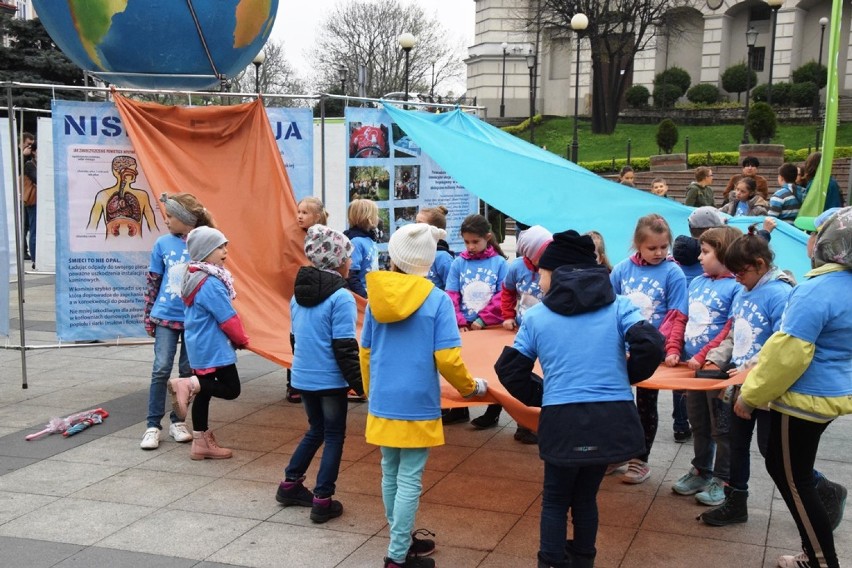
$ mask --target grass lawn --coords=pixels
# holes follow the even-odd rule
[[[627,158],[627,140],[631,140],[631,157],[646,157],[660,153],[655,141],[657,124],[628,124],[619,122],[614,133],[610,135],[591,134],[591,122],[580,119],[578,129],[579,161],[589,161]],[[689,137],[689,154],[709,151],[716,152],[737,151],[743,134],[743,125],[687,126],[678,125],[679,140],[673,152],[685,152],[685,138]],[[535,128],[535,142],[551,151],[564,157],[572,139],[573,129],[573,118],[548,118]],[[783,144],[789,149],[804,149],[815,146],[818,125],[785,125],[781,124],[772,143]],[[852,146],[852,124],[846,123],[839,126],[837,132],[837,146]],[[524,140],[529,140],[529,131],[519,134]]]

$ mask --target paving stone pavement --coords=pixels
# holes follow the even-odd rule
[[[243,383],[243,394],[235,401],[214,400],[211,409],[212,426],[223,445],[234,449],[233,460],[191,462],[188,447],[165,437],[158,450],[141,451],[153,351],[151,345],[104,345],[29,349],[26,355],[28,389],[22,389],[22,356],[16,348],[0,351],[0,567],[253,567],[347,568],[380,566],[389,537],[381,503],[379,451],[363,439],[366,404],[352,404],[337,497],[346,507],[343,516],[320,526],[309,522],[307,508],[281,508],[274,499],[277,481],[307,424],[302,409],[284,399],[285,374],[281,368],[251,353],[241,353],[238,366]],[[796,529],[754,449],[749,523],[714,529],[695,520],[703,509],[692,498],[673,495],[670,485],[689,468],[692,446],[673,443],[669,424],[671,396],[660,396],[661,427],[651,458],[653,474],[645,484],[624,486],[615,475],[605,479],[599,496],[600,516],[597,567],[772,567],[778,555],[799,552]],[[427,466],[417,526],[435,531],[438,548],[433,557],[438,566],[501,568],[535,566],[543,469],[535,448],[513,441],[515,425],[504,412],[498,428],[479,432],[464,424],[445,427],[447,444],[433,451]],[[25,279],[25,328],[29,347],[56,346],[53,275],[28,274]],[[817,467],[834,480],[852,488],[852,417],[832,423],[822,441]],[[111,412],[105,422],[68,439],[56,435],[26,443],[24,435],[39,430],[50,418],[100,406]],[[852,565],[852,532],[848,518],[834,534],[842,565]],[[19,345],[17,295],[13,288],[11,310],[14,330],[5,345]],[[315,467],[307,473],[309,482],[315,478]]]

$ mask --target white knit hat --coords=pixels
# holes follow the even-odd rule
[[[222,245],[228,243],[228,241],[224,234],[218,230],[207,226],[200,226],[190,231],[187,238],[187,248],[191,258],[194,261],[202,261],[216,249]]]
[[[396,230],[390,238],[388,245],[388,253],[393,264],[405,273],[420,276],[426,276],[434,261],[436,253],[438,240],[446,237],[446,231],[424,223],[407,224]]]

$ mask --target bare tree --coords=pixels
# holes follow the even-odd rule
[[[347,70],[347,94],[355,94],[359,66],[367,66],[366,95],[370,97],[380,97],[388,92],[403,91],[405,86],[405,56],[398,44],[398,36],[407,31],[415,36],[416,44],[409,54],[409,92],[429,92],[449,79],[460,77],[464,71],[462,47],[448,41],[449,33],[434,17],[430,17],[417,4],[403,4],[397,0],[353,0],[337,4],[320,28],[316,45],[310,54],[316,73],[313,86],[317,91],[340,92],[339,67],[344,66]]]
[[[541,0],[541,25],[546,28],[555,28],[571,33],[570,20],[576,13],[583,13],[589,18],[589,25],[581,36],[591,44],[592,73],[592,131],[596,133],[610,133],[614,131],[623,96],[633,74],[633,65],[636,54],[646,49],[663,27],[660,23],[665,22],[666,34],[676,34],[675,21],[667,17],[669,10],[693,5],[695,0]]]
[[[258,81],[261,93],[286,94],[305,94],[305,85],[286,57],[283,42],[269,41],[263,49],[265,56],[263,64],[257,69],[258,75]],[[254,64],[249,64],[246,68],[233,78],[231,82],[231,92],[255,93],[255,74],[256,70]],[[271,98],[267,100],[267,106],[298,106],[298,100]]]

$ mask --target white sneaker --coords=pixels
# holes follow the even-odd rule
[[[621,481],[628,484],[639,484],[647,480],[651,476],[651,471],[648,463],[638,459],[633,459],[628,462],[628,468],[626,473],[622,476]]]
[[[781,568],[809,568],[810,564],[807,555],[804,551],[794,556],[792,555],[783,555],[778,558],[778,566]]]
[[[190,442],[193,438],[191,432],[187,428],[184,422],[176,422],[170,424],[169,430],[169,434],[176,442],[183,443]]]
[[[159,445],[160,439],[160,431],[157,427],[153,427],[147,429],[144,434],[140,446],[143,449],[148,450],[157,449]]]

